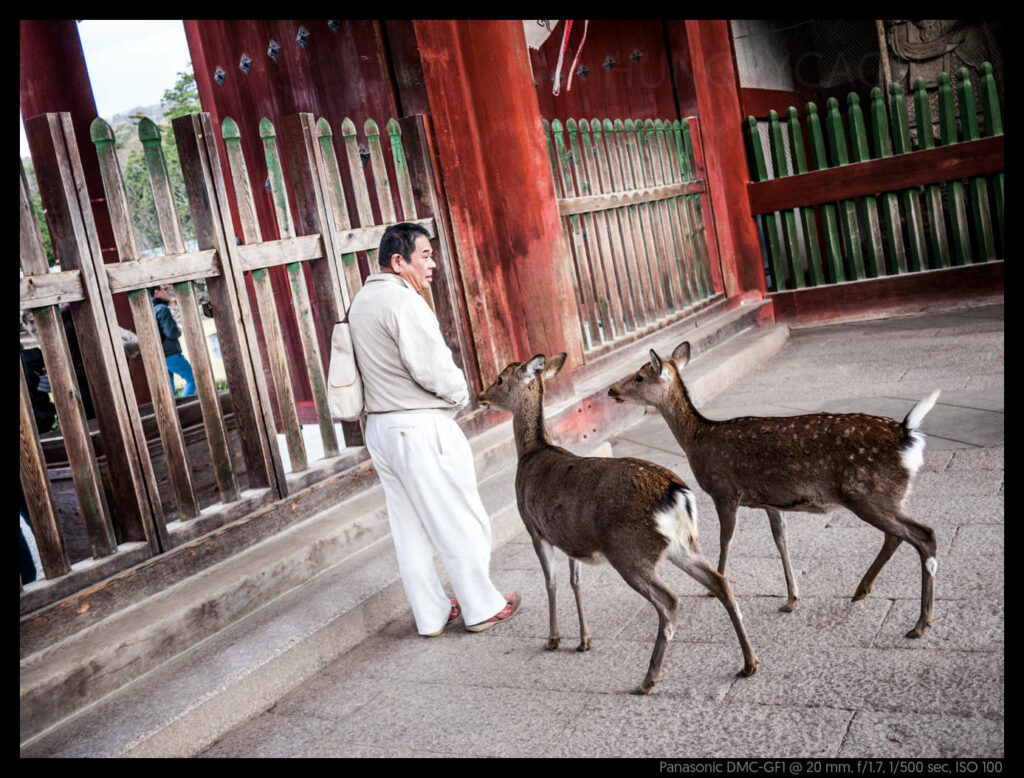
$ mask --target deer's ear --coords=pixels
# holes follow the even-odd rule
[[[527,362],[524,364],[523,369],[528,381],[536,377],[539,373],[545,369],[546,361],[544,354],[537,354]]]
[[[690,346],[689,342],[684,342],[677,346],[672,353],[672,359],[676,361],[678,369],[684,367],[688,362],[690,358]]]
[[[563,367],[567,357],[567,353],[561,353],[554,356],[547,361],[547,365],[544,369],[543,376],[545,380],[549,380],[555,376]]]
[[[657,353],[652,349],[649,351],[650,357],[650,362],[653,369],[656,374],[660,375],[662,368],[662,363],[661,359]]]

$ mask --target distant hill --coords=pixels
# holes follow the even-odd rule
[[[106,120],[113,126],[119,123],[131,123],[133,115],[142,114],[159,124],[163,119],[162,106],[158,104],[147,106],[138,106],[130,110],[116,114]]]

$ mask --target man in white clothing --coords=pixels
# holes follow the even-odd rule
[[[461,613],[468,631],[481,631],[512,618],[521,602],[518,592],[503,596],[489,580],[491,536],[490,521],[478,494],[471,447],[453,417],[468,400],[468,386],[441,334],[438,320],[420,293],[432,281],[435,265],[428,233],[421,225],[405,223],[391,226],[385,232],[378,251],[379,273],[370,275],[352,302],[348,315],[355,355],[362,379],[367,420],[365,434],[367,448],[384,488],[389,521],[403,583],[420,635],[435,637]],[[447,597],[433,563],[435,550],[446,568],[456,598]]]

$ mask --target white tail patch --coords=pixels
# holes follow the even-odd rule
[[[697,543],[698,538],[697,515],[697,508],[694,494],[688,488],[677,491],[674,504],[671,508],[656,513],[654,517],[658,531],[671,543],[678,542],[685,549]]]
[[[941,390],[937,389],[931,394],[917,403],[912,409],[906,417],[905,424],[908,430],[915,430],[919,427],[925,416],[932,408],[935,404],[940,394]]]
[[[925,436],[920,432],[915,429],[911,429],[909,435],[910,445],[900,451],[901,462],[911,478],[913,478],[923,464],[923,454],[925,446]]]

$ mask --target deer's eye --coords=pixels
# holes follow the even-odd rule
[[[502,383],[502,378],[499,376],[496,381],[496,385],[501,385]]]
[[[643,381],[643,379],[642,375],[638,374],[635,378],[635,380],[638,384],[639,383]]]

